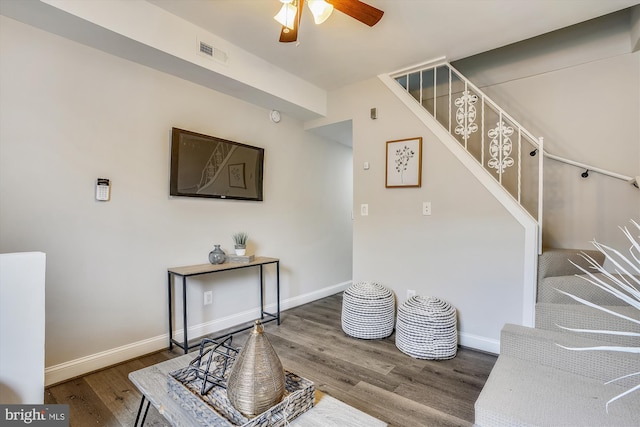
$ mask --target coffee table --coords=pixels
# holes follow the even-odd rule
[[[172,426],[181,427],[192,427],[199,424],[194,415],[182,408],[169,394],[167,376],[169,372],[186,367],[195,355],[185,355],[130,373],[128,377],[143,395],[138,412],[135,426],[143,426],[150,403],[154,406],[158,411]],[[380,427],[387,426],[387,424],[365,413],[317,390],[315,406],[289,423],[290,426],[301,427]]]

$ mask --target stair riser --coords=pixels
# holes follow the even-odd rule
[[[536,363],[606,382],[625,375],[640,371],[640,357],[636,354],[611,351],[580,351],[570,350],[560,347],[560,345],[580,348],[607,345],[611,344],[601,341],[588,339],[561,332],[556,332],[513,325],[505,325],[501,334],[501,354]],[[617,381],[616,384],[625,387],[632,387],[638,384],[638,376]]]
[[[585,338],[596,339],[616,345],[640,347],[640,337],[634,337],[606,334],[597,334],[583,333],[563,330],[560,326],[577,329],[600,330],[630,332],[640,334],[640,324],[625,320],[590,307],[571,304],[552,304],[538,303],[536,307],[536,328],[571,334]],[[632,318],[640,318],[640,312],[632,307],[608,306],[606,308]]]

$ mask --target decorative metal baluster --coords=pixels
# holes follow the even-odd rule
[[[500,119],[495,128],[488,130],[488,136],[492,139],[489,146],[489,151],[491,158],[488,163],[488,167],[495,169],[499,176],[499,181],[502,185],[502,176],[506,168],[510,167],[514,165],[514,159],[510,157],[512,150],[512,142],[510,138],[514,131],[513,127],[507,125],[502,119],[502,114],[500,114]]]
[[[472,133],[476,132],[479,128],[475,122],[477,113],[474,105],[478,99],[477,95],[469,93],[465,83],[465,90],[461,96],[455,100],[455,106],[458,107],[456,113],[456,120],[458,124],[455,129],[455,134],[461,135],[464,141],[465,149],[468,149],[467,142]]]

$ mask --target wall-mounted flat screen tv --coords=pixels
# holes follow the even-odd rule
[[[264,149],[211,136],[201,134],[173,127],[172,131],[171,150],[170,195],[179,196],[249,200],[258,201],[263,201],[263,173]]]

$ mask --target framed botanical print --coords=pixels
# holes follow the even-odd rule
[[[403,187],[421,187],[422,152],[422,137],[416,137],[407,139],[387,141],[386,146],[386,179],[385,186],[388,188]]]

